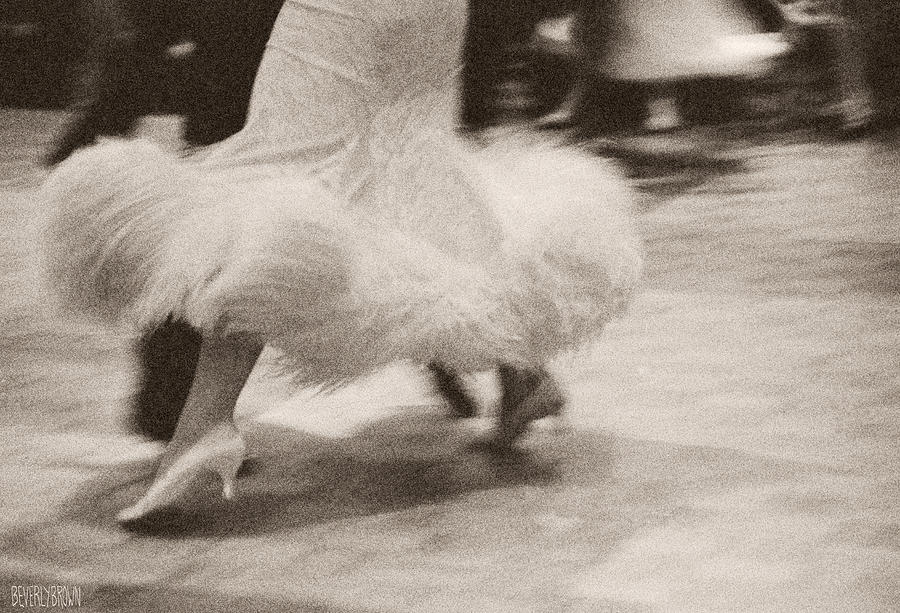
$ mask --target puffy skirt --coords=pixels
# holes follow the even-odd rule
[[[490,368],[501,362],[534,366],[591,339],[628,301],[641,275],[641,249],[629,215],[630,191],[611,164],[577,151],[512,137],[482,148],[432,134],[380,166],[375,162],[350,193],[341,194],[312,176],[209,168],[162,151],[148,142],[111,141],[77,153],[55,170],[44,186],[44,272],[54,291],[71,307],[117,325],[146,331],[173,315],[210,334],[250,333],[281,350],[287,367],[305,384],[335,385],[397,360],[438,361],[465,372]]]

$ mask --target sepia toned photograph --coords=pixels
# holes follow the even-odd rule
[[[104,613],[893,613],[900,611],[900,3],[895,0],[0,0],[0,611],[65,610]]]

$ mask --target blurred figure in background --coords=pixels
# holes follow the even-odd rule
[[[58,164],[78,148],[92,144],[98,136],[130,135],[141,117],[166,105],[166,96],[161,94],[160,64],[172,70],[166,54],[173,45],[186,40],[193,44],[192,66],[171,96],[175,110],[184,115],[184,140],[191,146],[207,145],[228,138],[244,125],[255,75],[269,35],[283,0],[264,0],[246,3],[236,0],[217,0],[201,2],[168,2],[164,0],[80,0],[77,10],[88,39],[85,67],[72,108],[74,117],[47,157],[47,164]],[[139,434],[158,440],[170,439],[194,377],[201,336],[184,322],[169,320],[138,342],[139,378],[132,425]]]
[[[167,52],[177,43],[188,41],[193,45],[192,69],[173,95],[175,109],[185,115],[185,140],[192,145],[205,145],[221,140],[239,130],[244,121],[253,81],[265,45],[282,0],[267,0],[245,4],[236,0],[219,0],[195,3],[191,2],[155,0],[80,0],[76,9],[89,43],[73,109],[75,117],[48,156],[48,164],[58,163],[79,147],[92,143],[98,135],[129,135],[140,117],[165,105],[166,96],[160,93],[160,65],[172,66]]]
[[[636,125],[655,132],[677,128],[682,122],[676,93],[685,81],[757,76],[772,66],[769,60],[787,51],[787,46],[779,37],[781,14],[764,0],[693,0],[673,4],[665,0],[571,0],[567,2],[472,0],[469,5],[469,22],[464,53],[462,123],[465,128],[476,131],[503,119],[498,106],[498,89],[516,76],[511,66],[530,60],[544,67],[531,70],[532,105],[542,106],[541,97],[556,101],[539,123],[548,127],[568,125],[582,132],[616,132]],[[554,70],[566,73],[568,94],[557,98]],[[566,58],[566,68],[560,70],[559,58]]]
[[[867,77],[866,61],[859,25],[840,0],[782,0],[780,6],[785,16],[786,34],[808,63],[821,62],[823,58],[829,73],[828,77],[830,109],[826,109],[826,114],[836,119],[840,130],[851,134],[864,129],[870,124],[875,114],[873,96]]]
[[[771,67],[770,60],[787,51],[787,46],[776,36],[766,34],[762,25],[742,2],[735,0],[689,0],[674,3],[667,0],[616,0],[617,4],[607,36],[600,44],[601,53],[594,52],[587,59],[599,72],[616,81],[641,84],[647,95],[643,127],[649,131],[667,131],[681,126],[682,119],[676,94],[681,84],[687,81],[708,78],[747,78],[761,75]]]
[[[697,120],[719,122],[736,118],[735,97],[746,93],[746,84],[777,73],[793,75],[789,88],[807,90],[805,96],[819,92],[825,84],[830,93],[827,109],[801,101],[802,108],[837,120],[838,127],[849,134],[867,126],[875,113],[869,73],[884,43],[862,41],[857,8],[852,10],[837,0],[695,0],[673,4],[656,0],[608,0],[582,3],[577,11],[548,19],[543,15],[535,28],[533,45],[545,65],[566,58],[570,91],[555,111],[541,119],[546,127],[572,126],[583,136],[637,129],[646,132],[666,132]],[[827,83],[822,82],[823,67],[827,73]]]
[[[555,2],[551,0],[468,0],[468,19],[463,48],[461,88],[461,125],[464,130],[477,131],[497,123],[500,114],[498,101],[500,89],[509,78],[516,65],[526,61],[526,56],[536,29],[542,21],[563,15],[573,11],[579,16],[605,14],[595,7],[609,4],[604,0],[565,0]]]
[[[546,114],[538,122],[545,127],[595,122],[596,117],[587,117],[600,111],[604,116],[605,127],[612,127],[633,113],[631,101],[621,99],[628,94],[599,81],[596,65],[611,42],[622,0],[470,0],[463,55],[461,124],[464,130],[476,131],[502,121],[499,99],[502,87],[511,80],[524,75],[514,73],[524,64],[530,64],[525,71],[533,111]],[[597,89],[604,89],[600,96],[604,101],[598,106]]]
[[[585,0],[580,3],[576,12],[545,20],[538,25],[531,42],[534,48],[547,54],[567,57],[574,65],[567,94],[552,112],[540,118],[539,122],[544,127],[573,126],[582,130],[589,125],[602,126],[601,131],[614,130],[622,127],[622,121],[627,122],[635,113],[635,107],[628,98],[630,92],[616,87],[596,70],[596,65],[601,62],[614,36],[620,0]]]

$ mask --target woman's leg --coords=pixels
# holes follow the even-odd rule
[[[237,400],[263,348],[263,344],[254,337],[242,336],[223,337],[204,337],[201,344],[195,377],[173,436],[166,450],[158,474],[163,474],[166,469],[205,435],[221,425],[231,425]]]
[[[234,480],[244,456],[244,444],[232,421],[237,400],[264,346],[255,338],[243,336],[206,337],[201,343],[196,375],[173,437],[162,457],[155,479],[144,496],[133,505],[118,513],[119,522],[129,523],[143,518],[154,511],[171,504],[193,486],[197,477],[208,472],[219,473],[223,482],[223,496],[232,498]]]

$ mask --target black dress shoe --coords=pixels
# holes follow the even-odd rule
[[[545,368],[529,369],[503,365],[498,370],[502,391],[502,395],[497,427],[492,444],[501,449],[510,448],[528,429],[533,421],[547,417],[560,415],[565,404],[565,398],[559,385]]]

